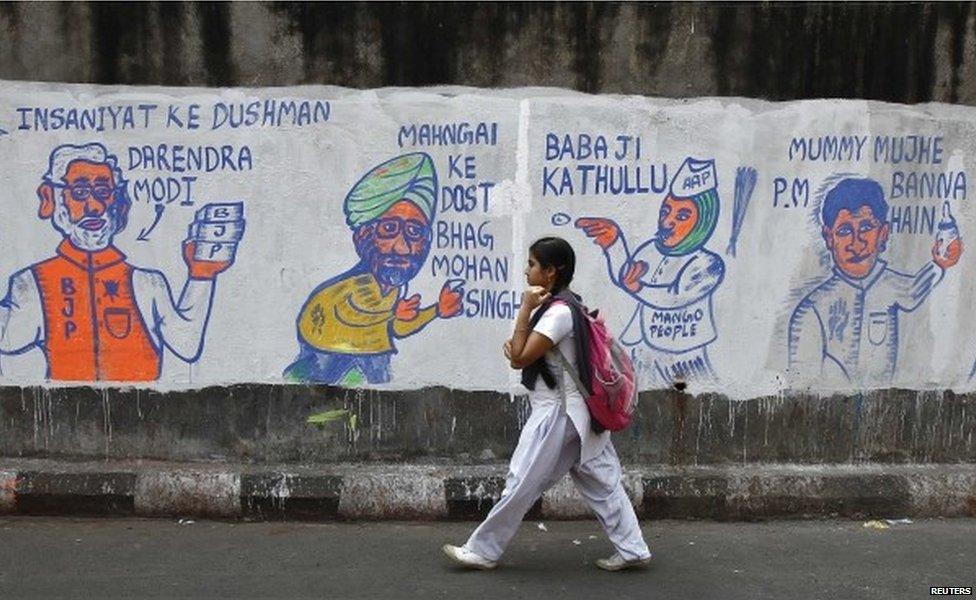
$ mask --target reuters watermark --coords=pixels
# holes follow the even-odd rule
[[[973,596],[973,587],[934,587],[930,587],[930,596]]]

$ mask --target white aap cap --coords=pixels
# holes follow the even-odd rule
[[[688,156],[672,180],[670,193],[673,197],[682,198],[690,198],[716,188],[717,184],[717,179],[714,160],[699,160]]]

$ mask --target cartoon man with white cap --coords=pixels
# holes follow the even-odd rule
[[[433,160],[425,153],[412,153],[397,157],[377,166],[352,187],[344,202],[345,214],[360,261],[349,270],[321,284],[310,295],[297,318],[297,332],[300,348],[299,357],[285,369],[285,378],[295,381],[312,381],[335,384],[380,383],[389,382],[391,357],[396,351],[393,340],[415,334],[436,318],[451,318],[460,314],[463,291],[457,281],[448,281],[441,289],[437,303],[421,308],[419,293],[405,298],[406,284],[418,274],[429,253],[438,186]]]
[[[609,219],[585,217],[577,220],[575,224],[603,250],[611,280],[638,302],[637,306],[621,338],[621,343],[632,348],[635,360],[645,373],[662,383],[715,377],[706,348],[718,337],[713,317],[712,296],[724,278],[725,266],[721,256],[703,247],[714,232],[720,210],[714,161],[687,158],[672,180],[669,193],[662,202],[659,213],[657,234],[631,250],[618,224]]]

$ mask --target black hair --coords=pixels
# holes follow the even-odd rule
[[[856,213],[862,206],[868,206],[874,215],[882,224],[887,223],[888,204],[885,200],[882,187],[876,181],[869,179],[846,178],[837,183],[827,194],[824,200],[822,210],[822,223],[829,228],[833,226],[840,211],[846,209],[852,214]]]
[[[542,268],[554,267],[556,271],[556,279],[551,290],[553,295],[568,287],[573,278],[575,269],[575,254],[570,244],[564,239],[557,237],[544,237],[537,240],[529,247],[529,251],[535,258]]]

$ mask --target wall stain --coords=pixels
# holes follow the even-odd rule
[[[533,3],[479,3],[467,19],[461,19],[458,52],[459,56],[453,76],[456,81],[467,81],[472,85],[494,87],[500,85],[506,74],[506,69],[514,65],[506,61],[506,52],[508,45],[517,39],[527,23],[539,12]],[[481,66],[480,70],[475,69],[474,65]]]
[[[715,7],[717,14],[714,41],[718,92],[723,95],[739,95],[777,100],[826,97],[857,97],[898,102],[923,102],[931,99],[934,74],[934,46],[939,10],[929,4],[913,3],[876,5],[855,3],[841,4],[749,4]],[[751,22],[751,31],[741,27],[742,19]],[[733,59],[741,51],[745,58],[737,65]]]
[[[688,396],[679,390],[674,392],[668,392],[673,404],[672,414],[673,426],[671,436],[670,460],[672,464],[685,464],[685,459],[686,451],[684,447],[687,412],[687,404]]]
[[[305,80],[350,87],[363,87],[366,79],[362,63],[357,57],[357,25],[364,13],[362,4],[328,3],[283,2],[270,4],[269,9],[286,20],[289,32],[300,35],[304,60]]]
[[[387,85],[412,86],[424,86],[456,83],[457,48],[459,37],[459,25],[467,16],[470,8],[462,4],[397,3],[372,3],[367,6],[373,18],[380,23],[384,72],[384,80]]]
[[[652,3],[637,5],[638,18],[644,22],[645,34],[643,38],[637,42],[635,50],[640,59],[642,69],[650,78],[655,75],[666,56],[667,45],[673,29],[673,8],[671,3]]]
[[[181,51],[183,45],[182,40],[187,20],[187,7],[185,2],[162,2],[158,4],[158,10],[159,22],[162,29],[160,33],[162,46],[162,51],[165,58],[162,62],[161,85],[186,85],[188,81],[188,75]]]
[[[203,60],[207,73],[207,84],[211,86],[232,86],[236,80],[234,67],[230,52],[231,42],[230,11],[231,5],[224,3],[197,3],[196,5],[200,19],[200,35],[202,39],[204,52]]]
[[[486,5],[418,2],[292,4],[268,3],[268,12],[301,38],[304,69],[299,81],[280,81],[280,73],[269,73],[267,82],[247,81],[249,85],[324,83],[351,87],[453,85],[496,86],[508,81],[555,83],[591,93],[622,88],[644,95],[661,95],[655,76],[663,63],[687,65],[688,89],[699,95],[742,96],[776,100],[851,97],[910,103],[935,100],[972,102],[962,97],[964,53],[976,35],[966,22],[972,13],[971,3],[748,3],[695,5],[688,13],[665,3],[635,4],[626,12],[619,3],[503,3]],[[69,48],[80,27],[87,27],[90,48],[86,68],[80,69],[77,55],[45,57],[51,78],[103,84],[185,84],[194,78],[188,66],[203,63],[208,86],[240,85],[232,50],[243,43],[273,49],[274,35],[258,40],[233,39],[231,21],[239,6],[231,3],[139,3],[93,2],[78,10],[66,5],[59,12],[76,15],[43,34],[59,37]],[[32,79],[32,62],[17,60],[18,50],[26,57],[38,35],[31,14],[51,6],[1,2],[0,17],[13,39],[14,49],[1,63],[0,78]],[[602,68],[613,31],[626,40],[629,67],[618,73]],[[695,39],[670,45],[675,26],[686,27],[686,13],[702,26],[680,34]],[[946,89],[934,90],[937,67],[950,74]],[[569,79],[552,79],[564,63],[572,70]],[[187,31],[191,8],[198,15],[199,28]],[[201,48],[199,59],[182,53],[181,48]],[[950,39],[936,47],[939,24]],[[714,61],[711,69],[697,68],[703,60]],[[521,55],[511,55],[511,44],[517,43]],[[680,88],[667,81],[669,94]]]
[[[950,51],[950,61],[952,72],[948,101],[954,103],[959,99],[958,90],[960,82],[960,73],[963,61],[968,21],[971,10],[971,3],[949,4],[939,5],[941,15],[949,21],[951,30]]]
[[[576,75],[576,89],[591,93],[598,93],[601,88],[602,67],[600,57],[604,47],[604,42],[601,38],[601,32],[612,31],[612,23],[619,11],[619,5],[608,3],[599,3],[587,2],[564,5],[571,11],[571,20],[573,24],[573,55],[572,65]]]
[[[94,83],[109,84],[148,84],[157,82],[157,77],[151,61],[148,41],[150,32],[149,19],[149,11],[141,5],[109,2],[95,2],[90,4],[91,18],[91,39]]]
[[[20,14],[18,8],[19,3],[15,2],[0,2],[0,18],[3,18],[6,22],[7,26],[10,31],[15,31],[20,27],[21,23]]]

